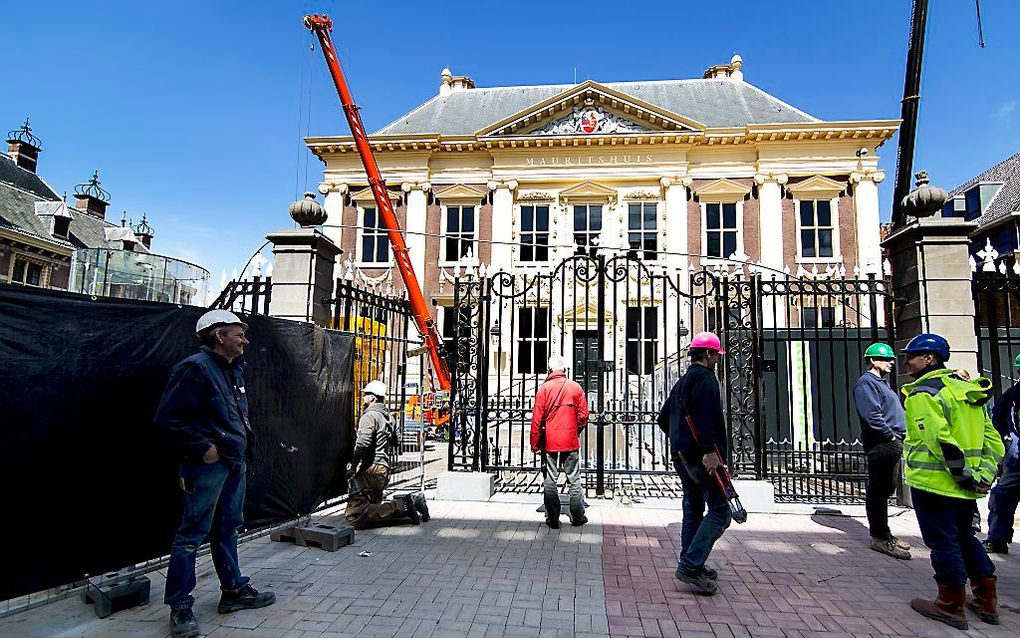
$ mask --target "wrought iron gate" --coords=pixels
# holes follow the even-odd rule
[[[529,435],[534,394],[544,379],[549,354],[565,356],[571,377],[585,388],[591,409],[590,426],[581,436],[581,458],[588,485],[598,496],[626,485],[672,489],[673,471],[667,441],[655,423],[665,396],[685,367],[690,334],[706,329],[718,333],[728,353],[718,368],[731,444],[728,462],[735,475],[772,479],[781,497],[810,491],[823,501],[830,492],[835,500],[857,497],[864,474],[856,417],[848,411],[850,389],[860,370],[861,355],[870,341],[885,337],[886,286],[884,281],[827,278],[763,277],[760,270],[693,270],[649,264],[633,257],[580,253],[551,268],[515,270],[457,282],[454,300],[458,320],[451,359],[454,376],[452,396],[454,430],[449,449],[449,468],[492,471],[537,483],[541,459],[530,450]],[[808,379],[833,379],[832,400],[804,398],[822,385],[799,382]]]

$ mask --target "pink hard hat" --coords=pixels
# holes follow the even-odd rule
[[[718,336],[711,332],[701,332],[694,336],[690,344],[690,349],[698,348],[712,350],[724,355],[726,353],[721,347],[721,343]]]

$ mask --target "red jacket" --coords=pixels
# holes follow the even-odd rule
[[[545,448],[547,452],[566,452],[578,450],[580,446],[579,433],[588,425],[589,409],[585,394],[580,385],[568,379],[563,371],[548,373],[546,380],[537,392],[532,416],[531,445],[534,452],[539,451],[540,421],[548,409],[548,417],[546,423],[546,443]]]

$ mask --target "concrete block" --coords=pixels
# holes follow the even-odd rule
[[[770,482],[766,481],[735,479],[733,485],[745,509],[749,512],[775,512],[775,488]]]
[[[82,601],[87,604],[92,604],[96,615],[100,618],[105,618],[116,612],[134,607],[149,604],[151,583],[149,578],[141,575],[129,577],[122,577],[117,571],[105,575],[96,580],[88,579],[85,588],[82,593]]]
[[[495,493],[495,475],[491,473],[475,472],[444,472],[438,476],[437,499],[442,500],[469,501],[487,501]]]
[[[281,542],[291,542],[299,546],[306,546],[319,548],[331,552],[336,551],[341,547],[349,545],[353,543],[355,532],[354,528],[346,525],[337,526],[320,524],[306,526],[285,528],[271,534],[271,540]]]

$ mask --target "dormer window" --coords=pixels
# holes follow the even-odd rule
[[[63,239],[67,239],[69,234],[69,226],[71,219],[67,217],[58,216],[54,216],[52,221],[51,234],[55,237]]]

